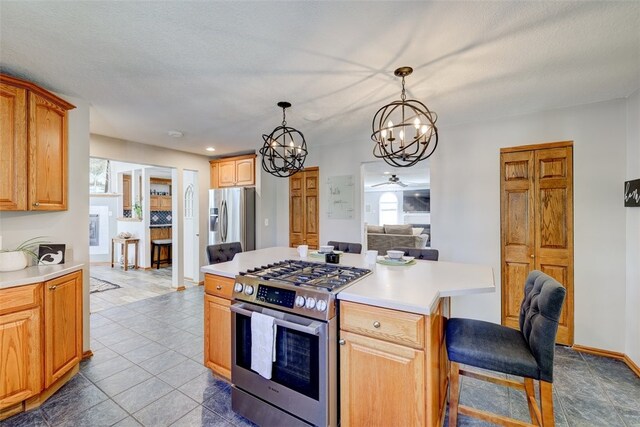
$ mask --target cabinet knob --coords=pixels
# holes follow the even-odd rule
[[[531,258],[535,258],[535,255],[533,254],[530,255]]]
[[[341,339],[338,341],[339,345],[345,345],[345,343],[346,343],[344,339]]]
[[[217,290],[222,290],[222,286],[218,285],[216,287]]]
[[[57,285],[52,285],[54,286],[50,286],[49,289],[50,290],[55,290],[57,287]]]
[[[373,325],[375,328],[380,328],[381,325],[379,321],[375,321],[374,320]]]
[[[37,207],[41,205],[40,204],[39,202],[35,202],[34,204],[33,202],[33,206]]]

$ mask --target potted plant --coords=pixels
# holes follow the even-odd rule
[[[29,256],[37,263],[38,257],[36,251],[39,245],[44,243],[48,243],[48,241],[43,240],[42,235],[25,241],[15,248],[10,250],[6,249],[0,250],[0,272],[4,272],[20,270],[26,268],[29,263]]]
[[[133,208],[134,218],[141,219],[142,219],[142,207],[141,202],[142,204],[142,199],[140,198],[134,203]]]

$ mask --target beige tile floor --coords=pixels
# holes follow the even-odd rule
[[[107,281],[121,286],[121,288],[100,292],[94,293],[90,295],[90,306],[91,313],[94,313],[111,308],[154,297],[175,291],[172,287],[172,271],[171,266],[159,269],[141,270],[129,270],[125,272],[123,268],[118,266],[112,268],[108,265],[91,265],[90,270],[90,276]]]

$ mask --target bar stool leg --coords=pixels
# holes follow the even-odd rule
[[[134,268],[137,269],[138,269],[138,264],[139,260],[138,259],[139,252],[138,243],[140,242],[136,241],[134,244],[135,254],[135,263]]]
[[[114,243],[115,243],[113,239],[111,241],[111,268],[114,268]]]
[[[449,408],[449,427],[456,427],[457,425],[458,410],[460,391],[460,384],[459,363],[451,362],[450,365],[450,385]]]

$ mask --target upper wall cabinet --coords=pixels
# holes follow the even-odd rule
[[[256,154],[212,160],[210,161],[211,173],[210,188],[216,188],[243,186],[251,186],[255,185],[255,164]]]
[[[67,111],[76,107],[64,100],[32,83],[0,74],[0,210],[67,210]]]

